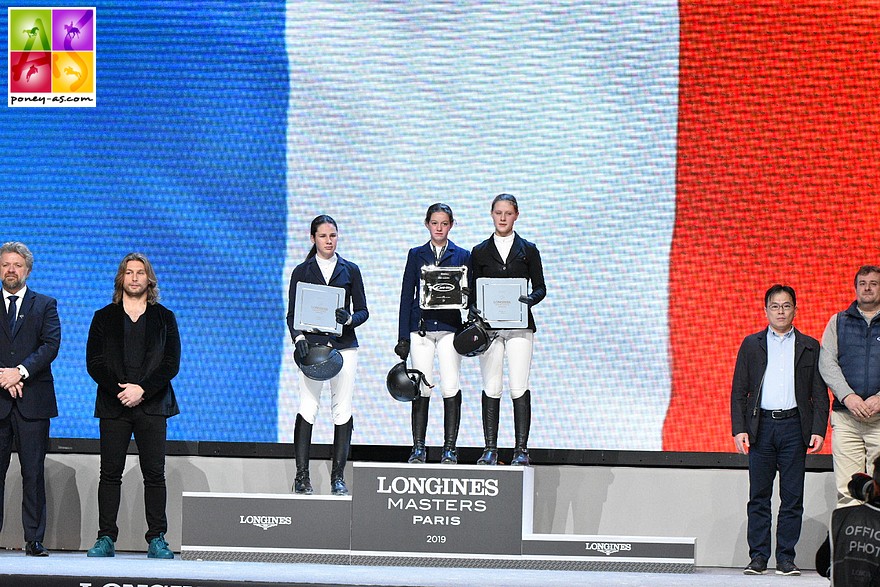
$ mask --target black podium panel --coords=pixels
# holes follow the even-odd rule
[[[383,553],[405,553],[487,555],[520,555],[523,534],[530,531],[532,518],[533,470],[528,467],[490,467],[471,465],[458,465],[354,463],[354,484],[358,491],[352,507],[352,554]]]
[[[693,573],[695,566],[695,538],[532,534],[534,483],[533,467],[420,464],[353,463],[352,496],[268,494],[183,493],[182,558],[191,559],[435,567],[505,568]]]
[[[286,495],[280,494],[231,494],[184,492],[182,504],[182,558],[187,559],[295,562],[324,562],[338,564],[349,564],[350,544],[351,497]]]

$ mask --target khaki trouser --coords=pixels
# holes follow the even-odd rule
[[[872,463],[880,453],[880,414],[876,414],[864,422],[853,417],[848,410],[831,412],[833,466],[838,496],[837,508],[861,503],[850,495],[847,486],[853,474],[860,472],[873,475]]]

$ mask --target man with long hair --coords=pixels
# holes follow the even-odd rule
[[[94,416],[100,419],[100,478],[98,492],[99,528],[97,541],[87,554],[91,557],[110,557],[115,555],[115,545],[118,535],[117,517],[127,449],[133,434],[138,449],[139,462],[143,476],[148,550],[147,557],[169,559],[174,557],[164,537],[167,530],[165,469],[166,419],[179,413],[171,381],[178,374],[180,358],[180,340],[175,315],[159,303],[159,290],[156,275],[150,262],[142,253],[130,253],[123,258],[117,271],[112,302],[95,313],[89,331],[86,354],[88,372],[98,385]]]

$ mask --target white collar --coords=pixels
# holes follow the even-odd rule
[[[2,290],[3,292],[4,301],[8,299],[9,297],[13,295],[17,296],[17,302],[23,300],[27,291],[27,287],[25,284],[18,292],[14,294],[10,293],[4,289]]]

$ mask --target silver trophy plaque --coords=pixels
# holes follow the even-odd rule
[[[419,289],[419,304],[421,309],[463,309],[467,307],[466,287],[467,283],[467,267],[462,266],[456,267],[440,267],[432,265],[421,266]]]
[[[528,295],[528,280],[524,278],[477,278],[476,283],[476,303],[484,320],[488,322],[492,329],[515,329],[528,327],[528,306],[518,300],[519,296]]]
[[[336,322],[335,315],[336,309],[345,306],[345,289],[336,287],[301,282],[297,282],[294,312],[294,328],[306,332],[318,332],[338,335],[342,334],[343,325]]]

